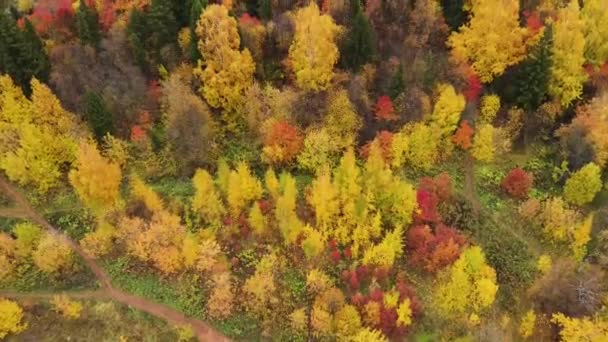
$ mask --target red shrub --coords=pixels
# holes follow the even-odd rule
[[[422,225],[416,226],[410,229],[407,234],[407,245],[410,252],[409,262],[414,266],[421,268],[429,272],[435,272],[452,263],[459,257],[462,248],[466,243],[466,239],[455,229],[439,223],[434,233],[428,225]]]
[[[146,134],[144,130],[141,125],[133,125],[131,129],[131,135],[130,137],[132,141],[137,142],[142,140],[145,138]]]
[[[351,298],[351,303],[356,306],[362,306],[366,304],[367,303],[367,299],[364,295],[359,292],[356,292]]]
[[[478,76],[471,70],[467,78],[467,82],[468,84],[466,89],[464,92],[465,97],[469,102],[473,102],[477,100],[482,90],[483,86]]]
[[[381,303],[383,302],[384,295],[383,291],[379,288],[375,288],[369,295],[369,299],[376,302]]]
[[[377,119],[382,120],[389,121],[396,120],[399,118],[395,114],[393,104],[389,96],[381,96],[377,101],[375,108],[375,115]]]
[[[340,261],[341,257],[340,252],[338,250],[334,250],[330,253],[330,257],[333,262],[337,264]]]
[[[419,211],[416,216],[416,221],[421,222],[427,222],[432,223],[441,221],[439,214],[437,210],[437,206],[439,202],[438,196],[434,193],[423,189],[417,189],[417,199]]]
[[[398,316],[396,310],[393,308],[382,308],[380,311],[380,322],[379,327],[383,334],[390,336],[394,338],[396,334],[395,330],[397,327],[396,325]]]
[[[443,172],[433,178],[425,177],[420,180],[419,189],[421,189],[434,194],[438,199],[438,200],[442,202],[450,199],[452,195],[452,183],[450,175],[446,172]]]
[[[358,279],[356,271],[350,271],[349,274],[349,279],[348,279],[351,290],[355,290],[359,288],[359,279]]]
[[[529,192],[533,185],[533,175],[527,172],[520,168],[516,168],[511,170],[501,183],[501,186],[506,193],[515,198],[526,198]]]

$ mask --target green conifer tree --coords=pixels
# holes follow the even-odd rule
[[[550,70],[552,62],[552,54],[551,50],[552,42],[552,31],[551,26],[547,26],[543,36],[528,58],[524,61],[521,69],[518,75],[515,88],[517,93],[516,100],[520,107],[528,111],[534,111],[541,105],[548,91],[548,85],[550,77]]]
[[[205,9],[208,4],[208,0],[193,0],[190,11],[189,25],[191,34],[190,49],[190,58],[193,63],[195,63],[202,58],[201,54],[198,48],[198,38],[196,32],[196,26],[204,9]]]
[[[443,14],[445,21],[453,32],[457,30],[466,22],[467,15],[463,8],[464,6],[464,0],[441,0],[440,2]]]
[[[26,18],[24,22],[24,28],[21,34],[21,47],[22,65],[29,81],[33,75],[40,81],[47,82],[50,74],[50,62],[42,41],[36,32],[30,20]]]
[[[146,69],[147,56],[145,42],[145,38],[148,33],[145,14],[137,9],[133,9],[130,14],[127,29],[128,37],[132,52],[136,61],[142,68]]]
[[[367,17],[358,4],[354,4],[353,7],[355,12],[351,27],[349,31],[341,54],[343,65],[348,68],[356,72],[360,70],[363,65],[372,61],[376,54],[374,34]]]
[[[404,73],[404,69],[402,64],[400,62],[397,72],[394,74],[389,87],[389,96],[390,96],[392,100],[394,100],[405,90]]]
[[[89,45],[98,48],[101,38],[101,31],[98,18],[98,14],[94,8],[88,6],[84,0],[80,0],[80,5],[75,16],[75,20],[78,37],[83,45]]]
[[[258,8],[257,10],[259,15],[263,20],[267,21],[272,19],[272,0],[259,0],[258,4]]]
[[[156,56],[160,56],[160,49],[166,45],[175,42],[178,30],[178,25],[171,4],[164,0],[153,0],[151,4],[149,12],[147,14],[147,22],[149,33],[148,40],[148,46]]]
[[[15,21],[6,14],[0,12],[0,74],[7,74],[11,76],[15,83],[21,86],[24,90],[28,87],[29,79],[22,68],[20,58],[22,54],[20,44],[21,38]]]
[[[85,96],[85,115],[89,125],[97,141],[101,142],[104,136],[109,133],[114,133],[114,129],[112,117],[112,114],[109,110],[103,98],[99,94],[92,92],[87,92]]]

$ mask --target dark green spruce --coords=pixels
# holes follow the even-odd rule
[[[359,5],[355,4],[354,9],[355,13],[352,21],[352,25],[347,34],[346,40],[343,46],[343,50],[341,54],[344,67],[345,67],[355,72],[359,71],[363,65],[372,61],[376,54],[374,32],[370,25],[367,17]]]
[[[547,26],[543,36],[530,55],[524,62],[517,76],[516,83],[516,101],[518,105],[527,111],[534,111],[541,105],[547,94],[550,75],[550,70],[552,63],[552,30],[551,26]]]

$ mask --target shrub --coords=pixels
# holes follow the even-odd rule
[[[601,190],[602,186],[601,177],[601,171],[599,166],[594,163],[589,163],[573,174],[566,182],[564,188],[564,198],[568,203],[580,206],[588,203],[592,201],[597,193]]]
[[[506,192],[511,196],[515,198],[526,198],[533,184],[533,175],[528,173],[520,168],[516,168],[511,170],[504,179],[501,184],[502,189]]]

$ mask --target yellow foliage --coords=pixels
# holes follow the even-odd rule
[[[584,342],[591,341],[604,342],[608,341],[608,320],[598,317],[588,318],[590,317],[570,318],[561,313],[557,313],[552,315],[551,321],[561,327],[561,329],[559,333],[561,341],[568,342]]]
[[[315,211],[316,223],[321,229],[325,233],[328,227],[333,224],[335,220],[335,216],[339,211],[338,190],[332,182],[331,175],[329,170],[327,167],[322,169],[315,180],[313,181],[306,198],[308,203],[313,207]]]
[[[30,256],[37,245],[42,235],[42,230],[39,226],[29,222],[23,222],[15,225],[12,230],[13,233],[16,238],[14,241],[14,251],[15,255],[22,258],[26,258]]]
[[[266,218],[263,214],[258,203],[259,202],[254,202],[249,213],[248,221],[252,228],[254,233],[259,236],[262,236],[266,234],[268,229],[268,223]]]
[[[356,308],[352,305],[347,304],[342,307],[335,315],[335,328],[336,330],[335,335],[338,341],[343,341],[347,340],[358,333],[362,326],[360,317],[358,312]]]
[[[339,55],[338,47],[336,45],[336,40],[341,30],[340,26],[336,25],[331,16],[321,14],[315,2],[311,2],[308,6],[301,8],[296,11],[293,20],[295,24],[295,32],[293,42],[289,49],[289,60],[293,71],[294,71],[297,85],[304,90],[309,91],[317,91],[324,90],[328,88],[333,77],[333,67],[337,63]]]
[[[383,299],[384,305],[386,308],[397,308],[398,303],[400,294],[395,290],[394,290],[384,293]]]
[[[495,154],[494,137],[496,129],[492,125],[488,124],[482,124],[478,129],[474,137],[473,144],[471,151],[472,156],[476,159],[483,162],[492,162],[494,158]]]
[[[389,340],[384,336],[383,336],[381,332],[366,327],[366,328],[361,329],[350,341],[351,342],[388,342]]]
[[[472,314],[477,313],[491,305],[494,301],[498,288],[496,281],[496,274],[493,268],[487,265],[484,253],[479,246],[473,246],[464,250],[457,261],[443,275],[444,279],[440,284],[436,291],[435,297],[435,303],[441,314],[448,317],[452,316],[456,316],[467,313]]]
[[[125,166],[130,156],[128,150],[129,147],[127,142],[108,134],[103,138],[104,151],[104,155],[112,162],[119,165],[121,168]]]
[[[399,225],[393,231],[386,234],[380,243],[365,250],[362,262],[366,265],[373,265],[391,267],[397,258],[402,255],[403,249],[403,228]]]
[[[328,135],[332,138],[332,143],[338,150],[345,150],[350,147],[353,147],[359,130],[362,125],[361,119],[356,112],[354,107],[350,101],[346,90],[341,90],[336,93],[331,95],[327,111],[324,118],[324,126]]]
[[[466,102],[464,96],[457,93],[452,85],[448,84],[442,84],[438,86],[439,96],[433,110],[430,120],[430,124],[440,135],[444,139],[452,135],[456,129],[462,112],[464,110]]]
[[[310,293],[314,295],[323,292],[333,286],[333,282],[331,278],[321,270],[315,268],[309,271],[307,275],[306,282],[307,289]]]
[[[599,166],[592,162],[587,164],[571,175],[564,185],[564,198],[568,203],[580,206],[589,203],[594,199],[596,194],[602,189],[601,170]]]
[[[460,61],[471,63],[473,69],[484,83],[489,83],[497,76],[502,75],[507,67],[516,64],[525,58],[527,50],[527,39],[530,33],[519,25],[519,0],[487,0],[485,1],[473,1],[470,21],[449,37],[448,44],[452,49],[453,56]]]
[[[222,107],[230,112],[237,112],[242,108],[246,92],[252,84],[255,67],[251,54],[247,49],[240,51],[240,38],[238,33],[236,20],[228,14],[228,9],[222,5],[210,4],[203,12],[197,24],[196,32],[199,37],[198,47],[204,59],[195,72],[201,79],[203,85],[201,89],[203,95],[211,107]]]
[[[525,340],[533,334],[536,321],[536,315],[533,310],[529,310],[523,317],[519,327],[519,333]]]
[[[363,309],[363,318],[366,325],[371,326],[375,326],[379,324],[380,322],[380,305],[378,302],[374,301],[369,301],[365,305]]]
[[[219,258],[221,254],[221,249],[218,243],[213,239],[205,239],[199,242],[199,253],[197,262],[196,266],[197,270],[204,272],[209,272],[213,270],[217,264]]]
[[[290,323],[292,328],[298,331],[303,331],[306,329],[308,321],[307,317],[306,310],[305,308],[301,308],[293,311],[290,315]]]
[[[265,176],[265,184],[266,188],[273,199],[275,200],[279,197],[280,191],[280,187],[279,182],[273,169],[271,168],[270,168],[266,171]]]
[[[406,298],[399,306],[397,309],[398,318],[397,321],[397,325],[400,326],[406,327],[412,324],[412,313],[410,299]]]
[[[88,142],[84,142],[80,144],[76,161],[69,175],[70,182],[83,202],[90,208],[94,210],[103,213],[104,210],[112,208],[117,202],[120,196],[119,191],[122,175],[119,165],[113,163],[102,157],[94,143]]]
[[[574,100],[580,98],[583,88],[583,83],[587,80],[587,75],[582,67],[585,62],[584,51],[585,53],[585,37],[583,33],[585,22],[580,18],[578,0],[571,0],[568,6],[558,11],[558,20],[553,25],[553,35],[551,76],[548,85],[549,94],[558,99],[562,106],[566,107],[571,104]]]
[[[581,17],[584,23],[583,33],[585,38],[585,57],[587,61],[596,66],[599,66],[608,60],[608,24],[608,1],[604,0],[586,0],[581,11]]]
[[[195,234],[188,232],[183,240],[182,251],[183,258],[185,267],[190,268],[194,267],[197,263],[199,256],[199,251],[200,249],[198,237]]]
[[[260,199],[262,195],[262,186],[259,180],[251,174],[249,167],[246,163],[240,161],[235,170],[230,171],[228,182],[227,200],[233,217],[238,217],[242,210],[249,205],[251,201]]]
[[[492,124],[500,107],[500,97],[495,94],[487,94],[489,95],[484,95],[481,99],[479,116],[476,121],[480,124]]]
[[[275,268],[277,265],[276,255],[270,254],[261,259],[256,268],[255,273],[245,281],[242,290],[245,297],[245,303],[248,309],[248,311],[261,317],[262,317],[269,312],[266,312],[279,303],[279,299],[276,295],[277,288],[275,280]]]
[[[72,250],[66,241],[62,238],[50,233],[46,233],[40,240],[37,247],[32,256],[35,265],[43,272],[55,275],[62,271],[64,272],[68,272],[72,270],[74,259]]]
[[[207,303],[207,311],[210,316],[216,319],[220,319],[228,317],[232,313],[234,298],[234,293],[231,276],[227,271],[213,276],[212,281],[213,285],[213,289]]]
[[[545,254],[542,254],[538,259],[537,264],[537,268],[542,274],[546,274],[552,267],[552,260],[550,256]]]
[[[299,236],[304,226],[297,216],[296,211],[297,190],[295,178],[293,178],[289,173],[283,173],[280,180],[281,188],[281,193],[276,201],[275,210],[275,217],[277,221],[279,229],[286,243],[290,244],[295,242]]]
[[[99,257],[105,255],[110,252],[115,234],[115,228],[111,225],[106,222],[101,222],[97,228],[94,232],[87,233],[80,241],[80,245],[86,253],[94,257]]]
[[[568,208],[564,202],[560,197],[555,197],[544,201],[540,219],[543,226],[543,232],[547,238],[556,242],[565,242],[570,238],[571,230],[577,220],[578,216],[577,212]]]
[[[195,193],[192,199],[192,208],[203,215],[206,221],[210,223],[215,228],[219,228],[221,225],[221,220],[226,211],[220,197],[219,193],[216,189],[214,182],[211,176],[206,170],[198,169],[196,171],[192,181],[195,189]]]
[[[17,303],[7,299],[0,298],[0,339],[2,339],[9,334],[17,334],[23,331],[28,327],[27,323],[23,323],[23,311]]]
[[[187,54],[190,48],[190,46],[192,39],[191,31],[189,27],[185,27],[181,29],[180,30],[178,34],[178,44],[183,54]]]
[[[313,129],[307,133],[304,139],[303,146],[297,158],[298,166],[303,169],[315,173],[319,170],[328,165],[333,166],[340,148],[332,136],[331,137],[326,128],[319,129]]]
[[[591,239],[591,231],[593,223],[593,214],[590,214],[584,221],[580,223],[573,229],[572,234],[570,245],[573,253],[574,259],[581,262],[587,253],[587,244]]]
[[[423,170],[427,170],[431,168],[437,160],[438,156],[439,140],[436,132],[429,126],[421,122],[416,122],[418,123],[408,124],[403,128],[402,132],[407,135],[407,151],[405,151],[408,164],[415,168]]]
[[[132,195],[136,200],[141,200],[150,211],[155,212],[159,212],[163,210],[163,204],[161,198],[148,186],[137,176],[132,176],[130,180]]]
[[[76,319],[80,318],[83,306],[80,302],[70,300],[66,294],[62,294],[53,296],[51,303],[53,306],[55,311],[60,314],[67,319]]]
[[[307,225],[302,229],[305,237],[301,245],[305,255],[307,259],[311,259],[317,256],[323,252],[325,246],[326,240],[322,233]]]

